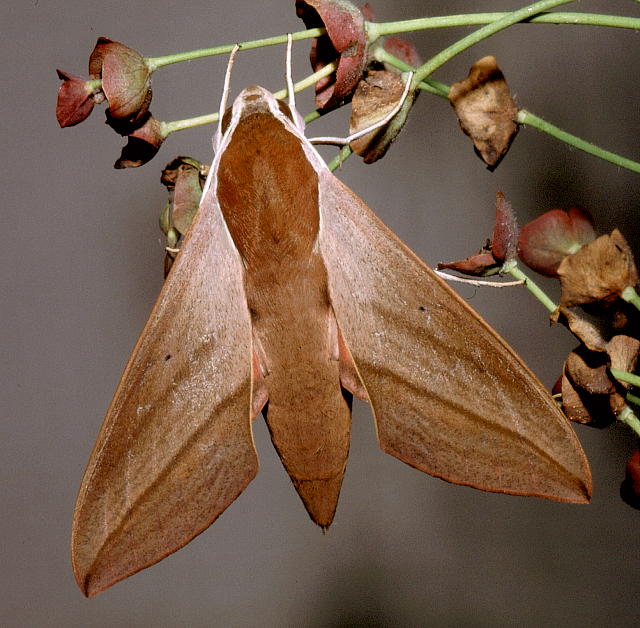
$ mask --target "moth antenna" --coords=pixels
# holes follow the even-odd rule
[[[214,149],[216,153],[222,137],[222,121],[227,105],[230,88],[230,77],[236,54],[240,48],[240,44],[235,44],[230,53],[225,75],[223,90],[219,107],[218,124],[214,141]]]
[[[355,140],[387,124],[400,110],[404,104],[411,88],[413,73],[409,73],[402,96],[396,105],[385,117],[366,128],[344,138],[334,137],[318,137],[308,139],[313,144],[319,144],[346,145]]]
[[[291,109],[296,109],[295,96],[295,91],[292,76],[292,34],[288,32],[287,37],[286,64],[286,77],[288,104]]]

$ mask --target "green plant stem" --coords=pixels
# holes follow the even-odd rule
[[[506,12],[493,12],[445,16],[381,23],[366,23],[370,42],[381,36],[398,33],[438,28],[467,26],[493,23],[510,15]],[[640,30],[640,18],[586,13],[570,13],[553,12],[539,14],[529,18],[525,17],[520,20],[527,23],[562,24],[584,25],[626,28]],[[226,44],[219,46],[200,49],[156,57],[150,57],[145,60],[151,72],[161,67],[180,62],[229,53],[236,44]],[[240,42],[241,49],[246,50],[287,43],[287,34]],[[326,32],[323,27],[292,33],[292,40],[297,41],[322,36]]]
[[[506,14],[499,19],[486,25],[463,38],[443,50],[417,69],[413,79],[414,86],[416,86],[449,60],[463,51],[498,32],[524,19],[528,19],[548,9],[564,4],[568,4],[574,0],[539,0],[520,9]]]
[[[625,406],[622,410],[618,415],[617,418],[620,422],[625,423],[629,427],[640,437],[640,420],[637,416],[629,406]]]
[[[621,294],[622,299],[630,303],[640,310],[640,296],[637,292],[633,286],[628,286],[624,288]]]
[[[532,295],[542,303],[550,313],[556,310],[557,306],[539,286],[529,277],[524,273],[516,263],[512,265],[508,265],[504,270],[516,279],[524,282],[524,286],[530,291]]]
[[[230,53],[236,43],[201,49],[157,57],[146,58],[145,60],[148,68],[153,72],[160,67],[180,62],[193,60],[199,58]],[[272,37],[238,43],[241,50],[245,50],[258,48],[287,43],[288,38],[287,34]],[[303,40],[321,36],[326,33],[325,28],[316,28],[290,34],[293,41]]]
[[[528,125],[544,132],[562,141],[583,151],[622,167],[640,174],[640,163],[626,158],[606,150],[573,135],[561,129],[524,109],[520,109],[516,116],[516,121],[520,124]]]
[[[182,130],[216,122],[219,117],[219,112],[214,113],[181,120],[161,123],[161,132],[165,138],[171,133]],[[334,62],[325,66],[320,70],[308,76],[294,84],[294,92],[297,93],[313,85],[320,79],[334,72],[337,64]],[[276,98],[281,99],[287,96],[287,89],[283,88],[273,94]]]
[[[442,16],[382,23],[367,23],[371,41],[380,36],[440,28],[469,26],[492,23],[510,14],[506,12],[493,12],[491,13],[474,13],[458,15]],[[588,13],[568,12],[548,12],[538,14],[532,17],[519,20],[523,23],[544,24],[563,24],[613,27],[640,30],[640,18]]]
[[[633,393],[627,393],[625,397],[626,401],[633,404],[637,406],[640,406],[640,397],[636,397],[638,396],[631,394]]]
[[[610,369],[611,374],[617,379],[622,382],[630,384],[637,387],[640,387],[640,376],[619,369],[611,368]]]
[[[330,171],[333,172],[344,163],[344,162],[352,153],[351,147],[345,144],[340,151],[327,165]]]

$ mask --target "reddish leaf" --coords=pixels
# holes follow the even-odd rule
[[[310,58],[312,67],[316,71],[338,59],[338,67],[335,73],[316,83],[316,106],[321,109],[329,109],[341,104],[353,94],[366,66],[368,43],[363,15],[357,7],[346,0],[296,0],[296,13],[304,22],[307,28],[325,27],[328,35],[312,39]]]
[[[100,37],[91,55],[89,63],[89,71],[92,78],[102,78],[102,89],[107,99],[111,118],[131,122],[141,119],[147,112],[151,101],[150,72],[145,60],[138,52],[120,43],[104,37]]]
[[[415,68],[422,64],[422,60],[415,46],[411,43],[403,39],[396,37],[385,37],[383,41],[383,47],[388,53],[400,59],[412,67]],[[391,69],[391,67],[387,67],[386,69]]]
[[[57,121],[62,128],[75,125],[87,118],[93,109],[95,102],[102,102],[103,96],[101,92],[95,94],[91,83],[82,77],[69,74],[63,71],[58,69],[57,73],[62,82],[58,90],[56,113]]]
[[[572,208],[566,213],[560,209],[552,209],[524,226],[521,231],[518,246],[518,252],[521,259],[526,265],[543,275],[555,277],[559,265],[566,256],[575,253],[584,245],[594,240],[596,236],[590,214],[581,208]]]
[[[497,273],[501,267],[501,263],[495,259],[493,255],[489,252],[484,251],[464,259],[447,263],[437,263],[437,270],[449,269],[454,270],[463,274],[474,276],[487,276]]]
[[[144,124],[128,134],[128,143],[123,147],[120,158],[115,162],[114,167],[117,169],[137,167],[146,163],[152,159],[156,154],[165,138],[161,131],[161,125],[159,121],[148,113]]]
[[[452,85],[449,94],[449,99],[456,112],[462,129],[473,141],[475,151],[491,170],[495,169],[508,150],[518,131],[518,126],[514,120],[517,108],[510,94],[506,81],[493,56],[488,56],[481,59],[473,65],[466,79]]]

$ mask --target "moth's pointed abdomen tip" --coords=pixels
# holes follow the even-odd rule
[[[294,485],[305,506],[312,520],[325,531],[331,524],[333,520],[339,497],[343,477],[341,473],[339,476],[330,479],[312,480],[294,480]]]

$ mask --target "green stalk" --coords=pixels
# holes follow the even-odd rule
[[[620,422],[625,423],[629,427],[640,437],[640,420],[629,406],[625,406],[622,411],[618,414],[617,418]]]
[[[621,294],[622,299],[630,303],[640,310],[640,296],[637,292],[633,286],[628,286],[624,288]]]
[[[531,294],[543,304],[549,312],[553,312],[556,310],[557,306],[539,286],[521,270],[519,266],[514,261],[513,265],[506,265],[504,270],[514,277],[516,279],[524,282],[524,286],[531,292]]]
[[[192,60],[204,57],[230,53],[235,44],[227,44],[214,47],[201,49],[157,57],[149,58],[145,59],[147,65],[151,72],[161,67],[175,63]],[[238,44],[241,50],[245,50],[258,48],[287,43],[287,34],[271,37],[243,42]],[[316,28],[290,34],[294,41],[303,40],[323,36],[326,32],[324,28]]]
[[[417,85],[452,58],[472,46],[500,31],[524,19],[528,19],[550,8],[569,3],[574,0],[539,0],[520,9],[506,14],[501,18],[475,31],[446,48],[418,68],[413,78],[413,85]]]
[[[345,144],[340,151],[327,165],[330,171],[332,172],[342,165],[342,164],[352,153],[351,147]]]
[[[506,12],[494,12],[490,13],[474,13],[458,15],[442,16],[382,23],[367,23],[371,41],[378,37],[400,33],[440,28],[469,26],[492,23],[510,14]],[[521,20],[522,23],[545,24],[563,24],[613,27],[640,30],[640,18],[588,13],[568,12],[549,12],[539,14],[527,19]]]
[[[610,368],[611,374],[617,379],[622,382],[630,384],[637,387],[640,387],[640,376],[618,369]]]
[[[516,121],[521,124],[531,126],[585,152],[637,173],[640,173],[640,163],[626,158],[601,148],[561,129],[524,109],[521,109],[516,116]]]

